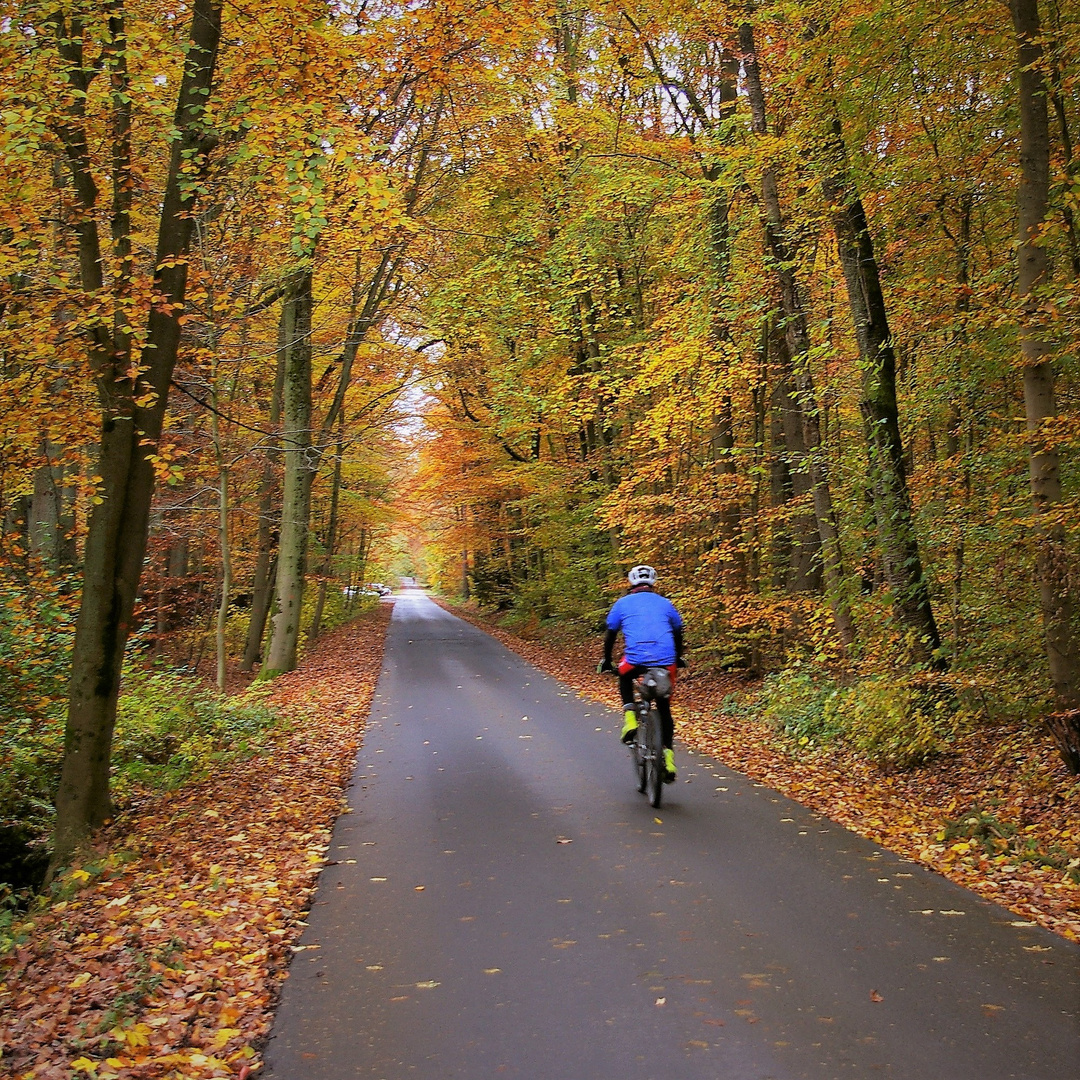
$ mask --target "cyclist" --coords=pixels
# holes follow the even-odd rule
[[[657,578],[656,569],[647,565],[636,565],[628,573],[630,588],[612,607],[607,616],[603,660],[597,670],[601,672],[618,673],[624,717],[621,739],[624,743],[633,742],[638,725],[633,694],[633,680],[651,666],[667,667],[674,684],[677,667],[686,667],[683,657],[682,618],[673,603],[654,591]],[[676,774],[673,750],[674,725],[669,698],[661,697],[656,702],[661,721],[664,750],[665,782],[673,782]],[[613,645],[620,630],[624,640],[624,655],[616,670],[612,660]]]

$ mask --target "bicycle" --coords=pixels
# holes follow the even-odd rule
[[[647,667],[632,679],[634,698],[632,706],[636,713],[638,721],[634,737],[628,745],[638,780],[638,791],[648,795],[651,804],[655,809],[661,806],[663,785],[674,781],[674,774],[666,772],[663,738],[663,725],[656,702],[670,697],[673,687],[673,680],[668,668],[654,665]],[[615,670],[606,659],[598,665],[597,672],[617,676]],[[679,666],[686,667],[680,658]]]
[[[646,794],[653,809],[661,806],[665,772],[661,721],[656,705],[656,700],[671,695],[671,677],[664,667],[650,667],[634,680],[635,699],[634,704],[638,717],[638,725],[634,739],[629,745],[638,781],[638,791]]]

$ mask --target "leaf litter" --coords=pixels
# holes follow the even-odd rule
[[[288,720],[273,736],[265,755],[221,766],[209,780],[166,793],[148,793],[132,801],[101,834],[101,856],[65,876],[60,901],[35,909],[13,930],[16,946],[0,960],[0,1075],[25,1080],[58,1080],[87,1075],[100,1080],[201,1080],[212,1077],[247,1077],[262,1068],[260,1055],[288,967],[298,943],[337,816],[345,810],[344,794],[371,702],[392,605],[383,604],[370,613],[321,637],[299,669],[273,681],[271,700]]]

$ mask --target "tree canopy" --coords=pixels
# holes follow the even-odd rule
[[[290,669],[305,641],[345,614],[371,579],[405,571],[536,622],[565,621],[592,633],[630,564],[650,561],[688,619],[696,663],[766,673],[798,662],[907,680],[914,708],[985,719],[1048,717],[1063,756],[1080,770],[1077,616],[1080,287],[1080,170],[1075,149],[1080,53],[1078,13],[1049,0],[824,3],[347,3],[271,0],[255,13],[207,0],[148,5],[137,0],[10,0],[0,23],[0,411],[0,586],[4,590],[5,714],[33,727],[68,719],[57,850],[68,850],[109,814],[108,761],[123,659],[154,652],[194,665],[214,652],[222,687],[232,666]]]

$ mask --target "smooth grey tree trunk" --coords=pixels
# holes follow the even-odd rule
[[[276,579],[276,539],[274,526],[280,523],[275,496],[279,487],[275,458],[281,448],[270,443],[265,448],[260,486],[256,560],[253,571],[252,598],[249,623],[241,670],[249,673],[262,656],[266,623],[273,598]],[[287,347],[286,328],[288,307],[284,303],[279,321],[275,376],[269,411],[269,428],[276,433],[281,421],[282,400]]]
[[[318,454],[312,443],[312,358],[311,335],[313,298],[312,293],[312,273],[310,267],[297,272],[284,302],[290,311],[287,323],[287,347],[283,391],[283,429],[282,442],[284,462],[283,494],[271,643],[261,677],[293,670],[297,662],[307,561],[312,483],[318,464]]]
[[[65,562],[65,543],[63,467],[54,463],[59,448],[43,437],[41,448],[46,461],[35,470],[33,490],[27,518],[27,531],[29,547],[45,564],[55,569]]]
[[[226,632],[232,582],[232,568],[229,535],[229,468],[223,464],[220,468],[219,485],[219,541],[222,575],[221,592],[216,620],[215,635],[216,657],[216,683],[219,689],[224,691],[226,682],[227,666]]]
[[[314,640],[320,634],[329,577],[332,570],[337,538],[339,500],[342,476],[342,466],[344,446],[344,431],[345,415],[342,411],[339,416],[332,484],[330,512],[326,535],[324,557],[321,565],[317,599],[309,633],[309,640]]]
[[[1021,177],[1018,194],[1018,291],[1023,303],[1020,343],[1026,423],[1029,439],[1029,477],[1036,522],[1035,543],[1041,607],[1050,678],[1059,711],[1080,709],[1080,664],[1073,625],[1074,599],[1070,587],[1069,558],[1064,527],[1056,520],[1062,497],[1059,454],[1045,432],[1045,422],[1056,415],[1054,357],[1049,332],[1040,309],[1040,290],[1049,280],[1049,262],[1039,234],[1047,213],[1050,173],[1050,150],[1046,84],[1042,72],[1043,49],[1037,0],[1011,0],[1010,8],[1018,42]]]

